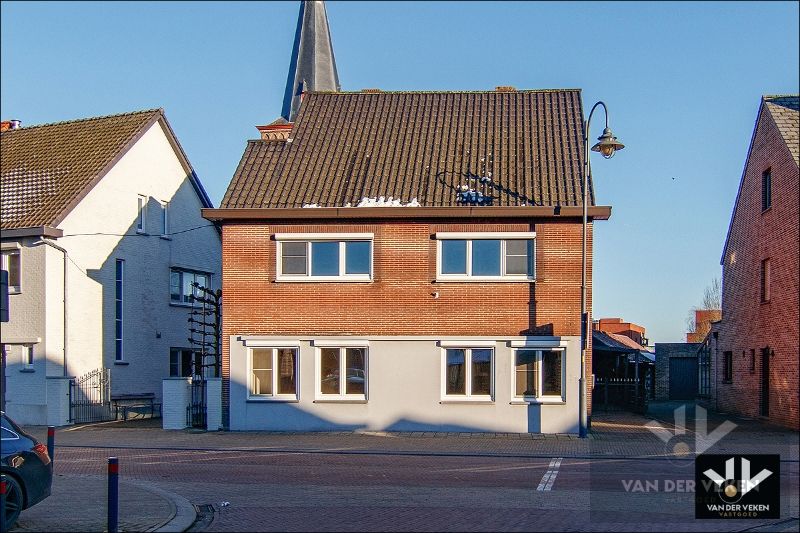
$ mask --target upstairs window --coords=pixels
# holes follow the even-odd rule
[[[282,281],[370,281],[372,277],[372,244],[373,234],[279,234],[275,236],[277,243],[277,280]]]
[[[202,292],[194,286],[195,283],[202,287],[211,289],[211,274],[203,272],[177,268],[172,268],[170,272],[170,302],[177,304],[192,304],[192,295],[199,297]]]
[[[169,225],[168,212],[169,202],[162,202],[161,204],[160,236],[165,238],[169,236]]]
[[[461,281],[480,280],[525,281],[533,280],[535,276],[534,262],[535,256],[535,232],[515,232],[513,233],[437,233],[437,280],[442,281],[452,280]]]
[[[138,195],[138,207],[136,225],[136,233],[146,233],[146,220],[147,198],[146,196]]]
[[[8,289],[10,294],[21,293],[21,255],[19,249],[14,249],[12,250],[4,250],[0,256],[0,268],[8,272]]]
[[[760,294],[761,302],[764,303],[769,302],[771,297],[771,291],[770,287],[771,281],[771,263],[769,258],[768,258],[761,261],[761,277]]]
[[[771,191],[772,180],[771,179],[771,168],[769,168],[762,173],[762,212],[770,208],[772,204]]]

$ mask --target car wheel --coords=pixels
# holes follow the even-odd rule
[[[13,478],[9,476],[4,476],[6,483],[5,518],[5,524],[3,524],[3,530],[7,532],[16,521],[22,509],[23,503],[23,494],[20,484]]]

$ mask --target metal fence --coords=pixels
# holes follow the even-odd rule
[[[70,381],[70,423],[78,423],[97,422],[113,420],[114,416],[111,406],[111,378],[110,369],[100,368]]]
[[[188,426],[195,428],[206,429],[207,425],[206,394],[206,380],[199,376],[194,376],[191,385],[191,399],[190,403],[187,407],[187,418],[186,422]]]

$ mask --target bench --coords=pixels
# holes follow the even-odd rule
[[[127,420],[130,412],[142,409],[148,409],[150,413],[151,418],[155,417],[156,408],[158,411],[158,416],[161,417],[161,403],[155,402],[155,397],[154,393],[135,393],[131,394],[124,394],[112,395],[111,399],[115,414],[115,419],[119,419],[122,413],[122,420]]]

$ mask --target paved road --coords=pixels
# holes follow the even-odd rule
[[[84,474],[102,470],[109,455],[119,456],[122,476],[151,482],[182,495],[197,505],[211,505],[215,512],[195,526],[195,530],[219,531],[396,530],[475,531],[484,530],[623,530],[627,531],[700,530],[729,531],[758,526],[764,521],[695,521],[692,492],[664,492],[662,482],[693,479],[693,463],[657,458],[650,459],[553,457],[535,458],[425,455],[357,454],[268,451],[149,449],[145,447],[121,449],[64,447],[58,450],[57,473]],[[798,462],[784,462],[782,473],[783,515],[797,517]],[[662,488],[660,492],[626,492],[624,482],[658,480]]]

